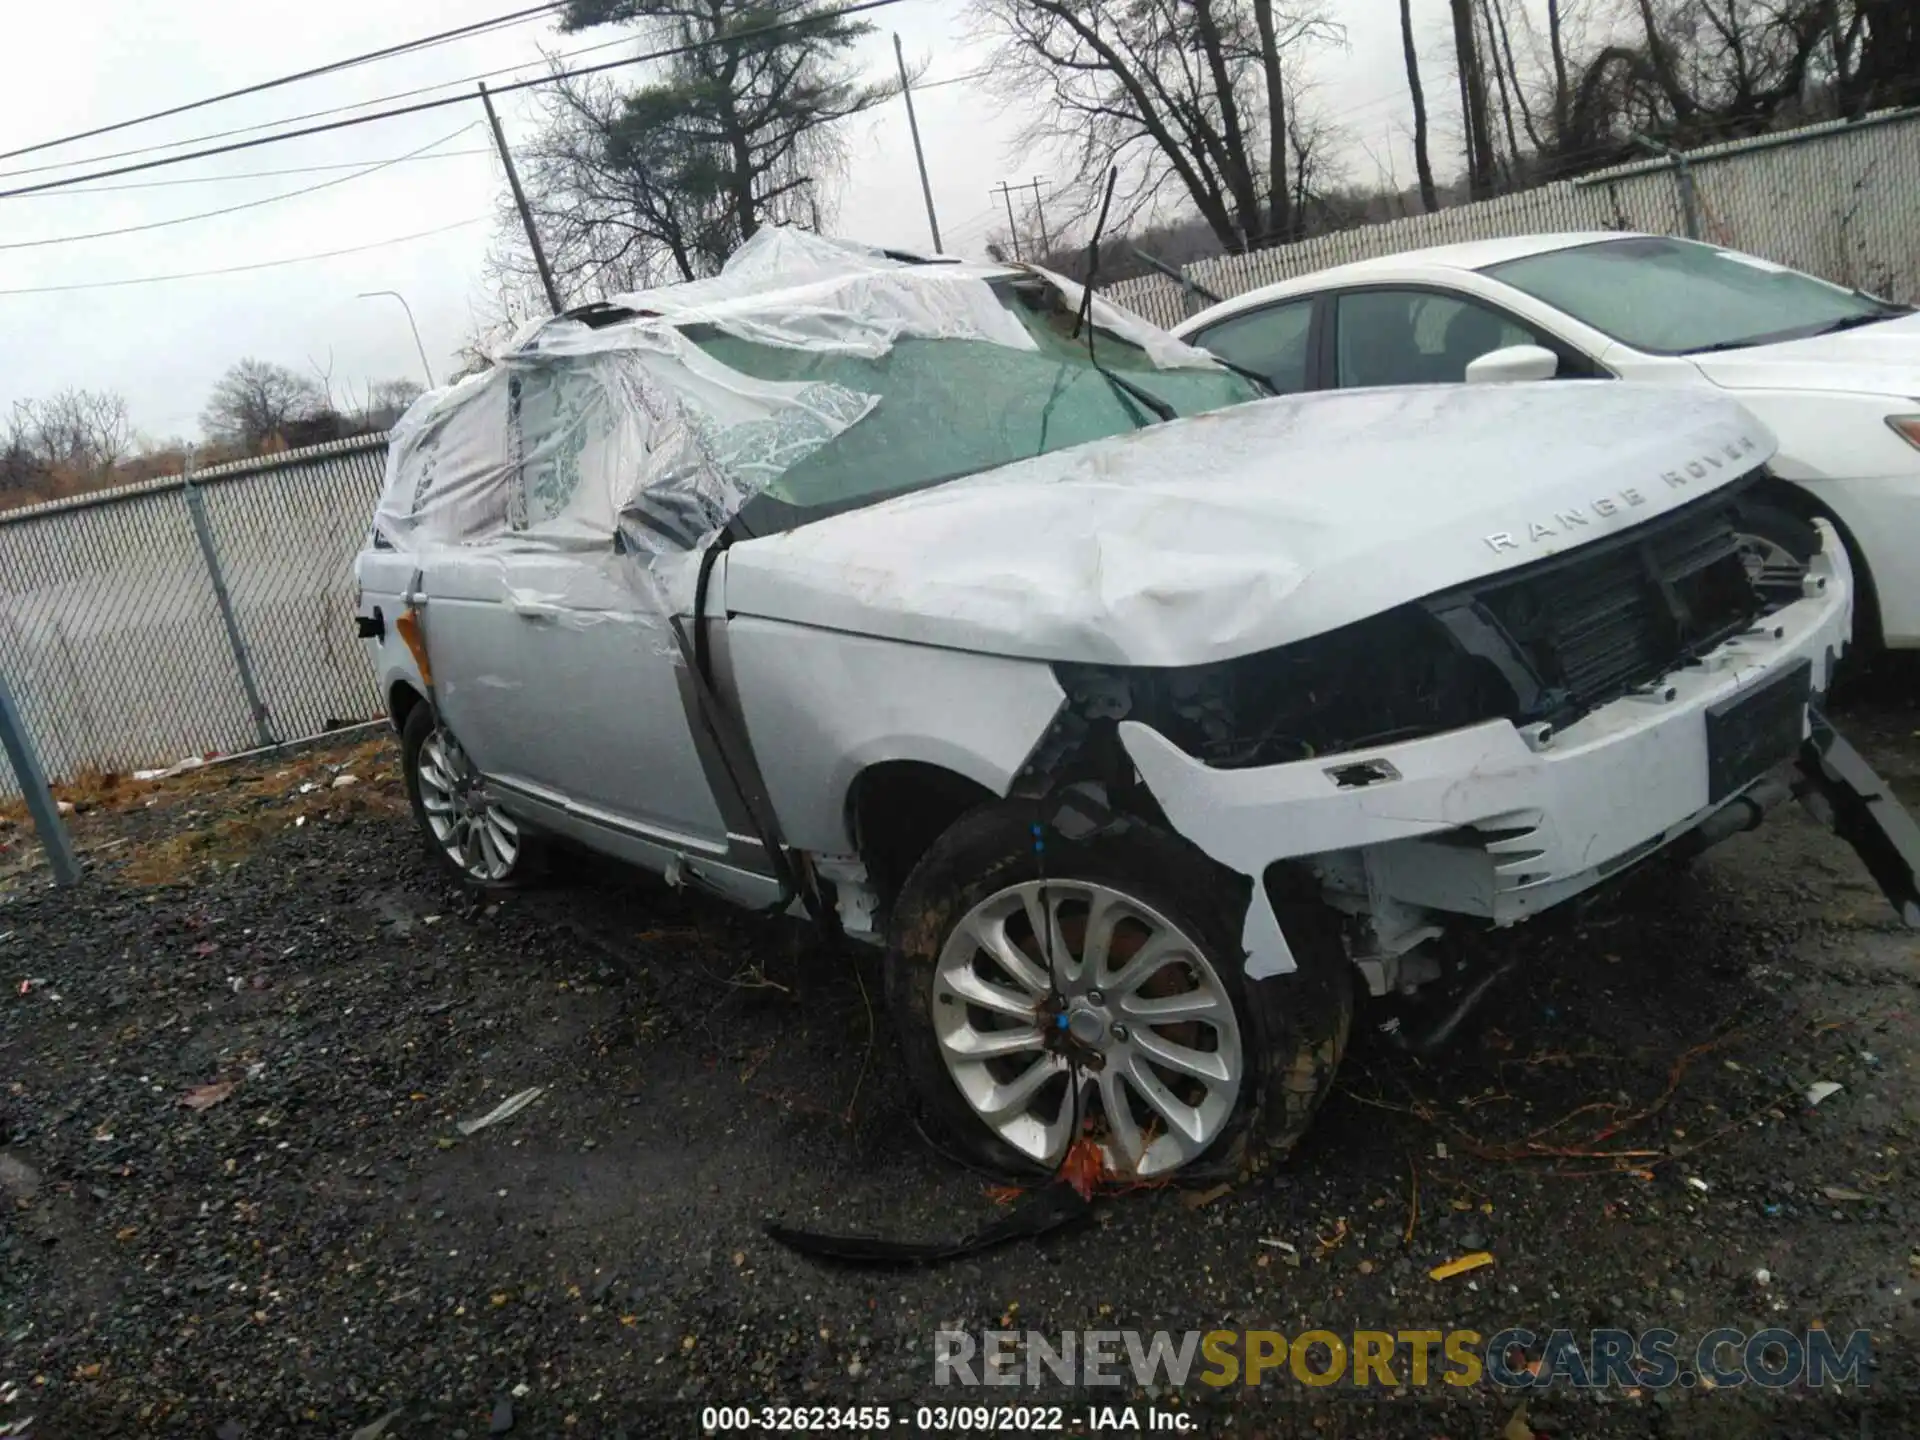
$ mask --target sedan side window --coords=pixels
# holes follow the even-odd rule
[[[1190,343],[1210,351],[1237,366],[1265,377],[1278,394],[1299,393],[1307,388],[1309,341],[1314,301],[1308,298],[1233,316],[1188,338]]]
[[[1538,333],[1489,307],[1458,297],[1430,292],[1378,290],[1341,294],[1337,301],[1338,384],[1343,387],[1449,383],[1464,382],[1466,366],[1483,355],[1508,346],[1547,343]]]

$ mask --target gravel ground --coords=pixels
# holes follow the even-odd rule
[[[1872,1386],[1844,1393],[1671,1390],[1538,1395],[1516,1429],[1513,1397],[1490,1392],[1309,1392],[1295,1385],[1098,1396],[1197,1413],[1199,1434],[1486,1436],[1912,1435],[1920,1297],[1916,951],[1849,852],[1794,811],[1686,869],[1651,872],[1575,920],[1515,932],[1524,963],[1442,1058],[1418,1062],[1364,1033],[1316,1130],[1300,1154],[1217,1195],[1147,1190],[1101,1201],[1090,1224],[929,1270],[880,1273],[820,1265],[769,1243],[762,1221],[949,1236],[1002,1213],[987,1185],[920,1143],[890,1039],[876,1023],[877,959],[813,946],[804,933],[580,859],[559,884],[506,897],[464,894],[432,869],[404,811],[391,745],[365,740],[138,785],[80,786],[74,832],[95,873],[72,895],[52,891],[23,824],[0,829],[0,1417],[42,1440],[155,1433],[242,1440],[281,1435],[429,1437],[693,1433],[701,1403],[975,1400],[931,1389],[933,1330],[1504,1327],[1867,1328],[1875,1338]],[[1842,726],[1920,808],[1920,715],[1911,686],[1857,703]],[[532,1085],[543,1093],[515,1117],[467,1137],[456,1126]],[[1481,1248],[1495,1266],[1435,1283],[1430,1266]],[[1821,1079],[1844,1087],[1815,1109],[1802,1092]]]

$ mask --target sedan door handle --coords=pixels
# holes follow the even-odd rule
[[[516,600],[511,603],[512,612],[521,618],[537,621],[545,621],[555,619],[561,612],[561,607],[537,601],[523,600]]]

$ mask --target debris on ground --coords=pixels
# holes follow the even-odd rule
[[[1804,1093],[1809,1107],[1816,1107],[1829,1098],[1842,1091],[1844,1087],[1841,1083],[1823,1080],[1811,1084]]]
[[[457,1122],[456,1129],[464,1136],[469,1136],[513,1117],[533,1103],[545,1090],[545,1086],[534,1086],[521,1091],[509,1097],[487,1113],[474,1119]]]
[[[235,1090],[237,1081],[227,1080],[197,1086],[186,1092],[181,1101],[186,1108],[199,1112],[205,1111],[227,1099]]]
[[[1496,1264],[1493,1255],[1483,1250],[1468,1253],[1434,1267],[1428,1272],[1432,1281],[1442,1281]]]

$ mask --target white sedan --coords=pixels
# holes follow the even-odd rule
[[[1740,252],[1680,239],[1599,231],[1545,235],[1442,246],[1344,265],[1238,295],[1187,320],[1174,333],[1266,378],[1282,393],[1355,387],[1550,378],[1618,379],[1713,388],[1732,394],[1774,431],[1780,443],[1767,487],[1748,513],[1751,566],[1790,590],[1814,544],[1813,519],[1830,520],[1847,545],[1859,585],[1858,639],[1892,648],[1920,649],[1920,314]]]

